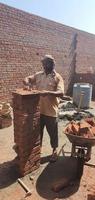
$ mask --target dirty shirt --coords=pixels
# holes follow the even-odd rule
[[[34,77],[35,75],[36,85],[37,89],[41,91],[41,90],[56,91],[60,91],[64,93],[64,83],[62,78],[61,75],[54,70],[51,74],[46,75],[45,72],[41,71],[35,74]],[[40,96],[40,113],[47,116],[57,117],[58,113],[58,109],[59,99],[61,99],[57,97],[52,95],[47,95],[45,96]]]

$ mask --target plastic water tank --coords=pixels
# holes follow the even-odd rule
[[[92,85],[88,83],[75,83],[73,87],[73,103],[75,103],[77,107],[78,105],[79,107],[79,102],[81,104],[80,107],[81,108],[89,108],[91,102],[92,96]]]

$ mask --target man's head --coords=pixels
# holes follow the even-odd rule
[[[54,58],[50,55],[45,55],[43,59],[42,60],[43,67],[46,74],[48,74],[52,72],[55,66],[55,62]]]

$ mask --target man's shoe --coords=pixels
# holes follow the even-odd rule
[[[52,163],[57,161],[58,157],[57,152],[53,152],[50,158],[50,162]]]

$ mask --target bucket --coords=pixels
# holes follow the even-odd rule
[[[92,85],[88,83],[75,83],[73,87],[73,103],[77,106],[79,106],[79,103],[80,105],[80,108],[89,108],[90,106],[91,101],[92,97]],[[81,100],[81,104],[80,104],[80,100]]]

